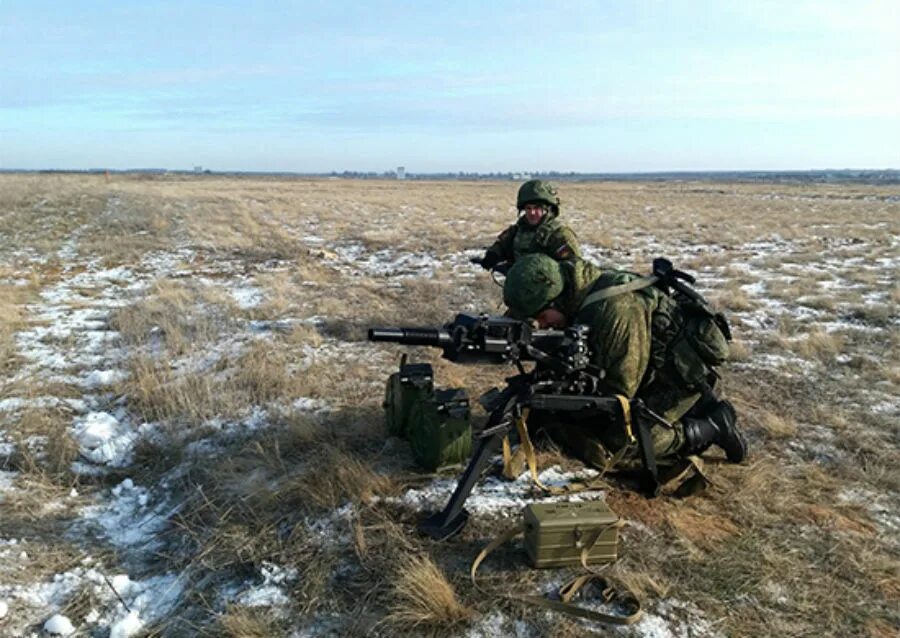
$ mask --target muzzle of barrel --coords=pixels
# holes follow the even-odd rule
[[[440,346],[444,344],[441,338],[441,331],[437,329],[427,328],[409,328],[377,327],[368,329],[368,340],[376,342],[393,342],[407,345]]]

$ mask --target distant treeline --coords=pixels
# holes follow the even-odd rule
[[[900,169],[865,170],[847,169],[791,171],[697,171],[602,173],[561,172],[557,171],[522,173],[518,172],[482,172],[406,173],[403,180],[459,180],[464,181],[497,180],[519,181],[534,178],[562,181],[625,181],[648,182],[695,181],[743,182],[900,184]],[[244,171],[184,170],[171,170],[160,168],[141,168],[118,170],[93,168],[84,170],[34,170],[0,169],[0,173],[34,173],[119,174],[195,176],[210,175],[223,176],[288,177],[311,178],[394,180],[399,178],[394,171],[376,172],[349,171],[321,173]]]

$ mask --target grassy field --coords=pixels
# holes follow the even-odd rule
[[[418,472],[406,443],[384,436],[381,405],[384,381],[399,360],[400,348],[366,343],[368,325],[441,325],[459,311],[500,312],[501,290],[469,261],[514,219],[515,182],[407,182],[248,178],[0,174],[0,602],[8,606],[0,634],[30,636],[54,613],[64,613],[84,636],[110,628],[147,636],[316,636],[320,635],[581,636],[591,631],[627,636],[895,636],[900,626],[900,314],[900,189],[860,185],[672,182],[560,184],[563,219],[575,229],[588,257],[599,264],[646,272],[654,256],[668,256],[729,314],[734,329],[733,362],[722,370],[724,394],[733,401],[751,445],[750,460],[736,467],[710,451],[707,466],[714,486],[700,497],[644,499],[611,479],[605,498],[624,519],[624,556],[609,573],[639,593],[649,614],[634,628],[601,629],[521,606],[506,595],[546,593],[571,572],[530,570],[516,544],[500,550],[481,571],[481,593],[469,584],[467,568],[478,552],[532,497],[525,482],[511,489],[518,500],[478,515],[459,538],[440,544],[416,535],[421,495],[448,484],[454,473],[436,477]],[[410,354],[433,363],[440,386],[466,386],[473,398],[508,375],[506,368],[456,366],[418,349]],[[541,467],[577,472],[580,463],[545,449]]]

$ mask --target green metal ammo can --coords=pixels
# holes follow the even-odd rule
[[[531,564],[536,568],[574,566],[581,564],[581,554],[584,547],[600,532],[588,553],[586,562],[592,564],[616,561],[618,541],[618,517],[604,501],[586,501],[580,502],[538,503],[528,505],[524,510],[524,542]]]
[[[433,370],[431,365],[426,363],[408,364],[405,354],[401,360],[398,372],[391,374],[387,380],[383,405],[385,412],[385,428],[387,436],[397,436],[403,438],[408,437],[408,423],[411,410],[415,404],[426,400],[433,395]]]
[[[463,389],[440,389],[434,391],[432,396],[414,403],[410,408],[407,427],[407,437],[410,442],[414,458],[424,469],[431,471],[463,462],[470,457],[472,446],[472,433],[469,420],[470,414],[468,395]]]

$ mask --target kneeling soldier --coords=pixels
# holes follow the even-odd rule
[[[729,346],[712,313],[687,315],[677,301],[659,288],[649,285],[607,296],[596,293],[640,278],[635,274],[620,271],[604,272],[581,260],[561,263],[543,254],[532,254],[519,258],[507,274],[503,295],[510,315],[518,319],[535,319],[541,328],[561,328],[578,323],[590,327],[591,362],[606,373],[603,380],[608,393],[641,398],[648,407],[674,425],[673,429],[655,427],[651,430],[654,453],[661,460],[699,454],[714,444],[724,450],[729,461],[737,464],[745,459],[748,445],[736,424],[736,413],[731,403],[717,398],[711,388],[715,378],[712,367],[726,360]],[[594,465],[606,468],[612,460],[618,468],[638,467],[639,456],[621,428],[604,427],[595,423],[577,423],[545,427],[569,452]]]

